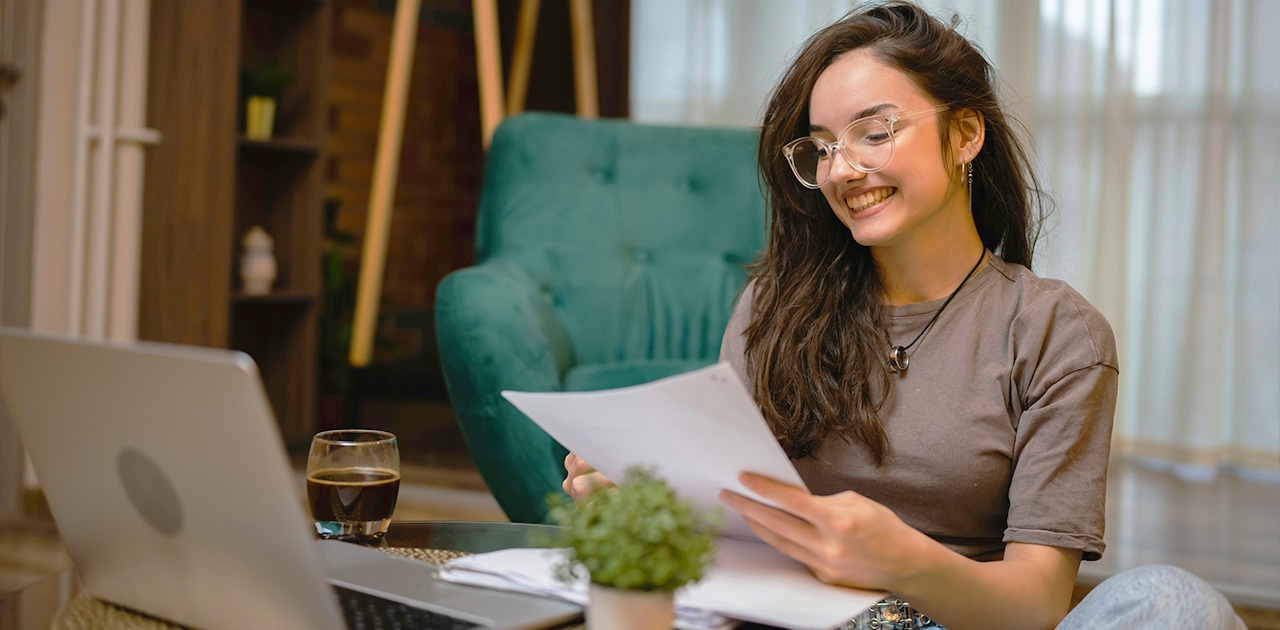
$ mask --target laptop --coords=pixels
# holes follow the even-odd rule
[[[447,583],[436,578],[435,566],[352,544],[315,540],[314,527],[304,507],[254,361],[240,352],[143,342],[124,345],[68,340],[0,327],[0,411],[13,419],[25,444],[61,534],[86,591],[95,597],[180,624],[210,630],[250,627],[333,630],[361,625],[353,606],[382,621],[399,620],[408,627],[521,629],[553,626],[579,618],[582,609],[567,602]]]

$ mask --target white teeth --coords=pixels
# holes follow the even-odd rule
[[[860,211],[881,202],[896,191],[892,188],[881,188],[846,200],[849,209],[855,212]]]

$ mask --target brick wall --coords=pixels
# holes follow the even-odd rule
[[[482,170],[478,93],[475,71],[475,47],[470,18],[471,5],[467,0],[425,0],[419,25],[404,131],[383,290],[386,310],[423,308],[433,303],[435,287],[444,275],[473,261],[475,215]],[[341,202],[336,228],[363,237],[368,205],[383,91],[389,59],[393,14],[387,3],[370,0],[337,0],[334,13],[326,195]],[[347,251],[347,266],[353,272],[358,266],[358,247]]]
[[[379,334],[400,346],[396,351],[375,353],[376,361],[413,358],[434,369],[436,364],[429,321],[436,285],[450,272],[473,263],[476,207],[481,186],[482,156],[471,0],[423,0],[408,101],[383,288],[383,313],[406,315],[383,320]],[[382,99],[390,49],[395,0],[334,0],[326,196],[341,203],[335,229],[362,237],[366,220]],[[575,110],[568,2],[542,3],[531,72],[527,109],[570,113]],[[606,117],[627,117],[629,0],[606,0],[593,3],[601,112]],[[498,0],[499,22],[505,57],[509,63],[521,0]],[[357,244],[344,249],[346,269],[354,276],[358,269],[360,248]]]

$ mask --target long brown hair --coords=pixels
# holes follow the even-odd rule
[[[968,108],[981,114],[985,124],[984,145],[974,160],[971,205],[977,231],[984,245],[1007,261],[1029,267],[1046,206],[1025,150],[1002,112],[993,87],[993,70],[981,53],[957,31],[958,17],[948,26],[912,3],[890,2],[855,11],[812,36],[774,89],[762,123],[758,158],[771,218],[767,250],[750,271],[756,282],[751,322],[746,331],[746,351],[754,393],[782,446],[792,458],[809,457],[831,432],[866,444],[880,465],[890,453],[879,411],[889,387],[883,321],[882,282],[869,248],[858,244],[832,212],[821,192],[800,186],[782,156],[783,145],[809,133],[809,96],[819,75],[840,56],[855,49],[865,49],[883,63],[904,73],[924,93],[953,109],[939,114],[940,141],[947,156],[951,111]]]

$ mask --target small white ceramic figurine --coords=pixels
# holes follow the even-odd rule
[[[273,253],[274,239],[260,226],[253,226],[243,238],[244,251],[241,258],[240,271],[244,293],[248,295],[266,295],[270,293],[272,285],[277,277],[277,263]]]

